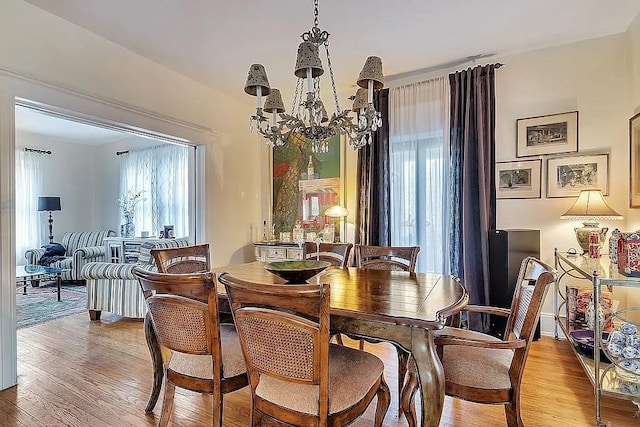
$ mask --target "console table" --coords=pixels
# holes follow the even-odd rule
[[[607,426],[601,419],[600,402],[602,395],[630,400],[640,406],[640,390],[627,387],[629,382],[636,385],[640,380],[640,375],[622,368],[621,363],[623,359],[612,357],[607,350],[607,343],[603,341],[602,327],[598,321],[594,321],[593,342],[593,359],[578,352],[569,334],[574,328],[567,316],[560,313],[567,304],[566,286],[559,285],[563,278],[585,279],[591,282],[594,314],[600,310],[599,302],[602,292],[602,286],[612,287],[620,286],[640,289],[640,277],[628,277],[618,273],[617,265],[612,263],[608,255],[604,255],[599,258],[590,258],[585,255],[572,255],[554,250],[555,267],[559,275],[555,285],[554,301],[555,335],[556,340],[560,329],[573,345],[572,348],[593,386],[595,391],[595,400],[596,422],[597,426]],[[622,319],[629,323],[629,312],[640,312],[640,307],[627,307],[614,312],[604,312],[604,319],[614,319],[614,324]],[[601,349],[614,363],[606,363],[601,360]],[[593,318],[600,317],[596,313]]]
[[[298,244],[293,242],[267,241],[263,242],[258,242],[254,243],[254,250],[256,261],[271,261],[294,260],[300,260],[304,259],[304,247],[300,248]]]

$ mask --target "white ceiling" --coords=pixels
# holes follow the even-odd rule
[[[508,54],[624,32],[640,10],[639,0],[351,0],[320,0],[319,27],[331,33],[330,50],[341,100],[353,91],[355,80],[367,56],[376,55],[382,57],[384,70],[388,78],[482,54]],[[256,62],[265,64],[272,87],[280,87],[286,99],[291,99],[294,84],[293,69],[300,35],[313,25],[313,2],[309,0],[134,0],[26,0],[31,3],[169,68],[245,102],[251,102],[243,88],[249,65]],[[491,59],[477,61],[484,64]]]
[[[97,145],[120,140],[130,137],[130,135],[120,132],[65,119],[42,113],[26,107],[20,106],[16,106],[15,117],[15,127],[17,131],[21,131],[43,136],[49,139],[57,139],[62,141],[87,145]]]

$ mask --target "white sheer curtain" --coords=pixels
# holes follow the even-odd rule
[[[147,149],[130,151],[122,157],[120,180],[120,195],[126,195],[130,191],[136,193],[143,191],[143,201],[137,205],[133,220],[135,227],[135,235],[140,237],[141,231],[149,231],[152,236],[158,236],[164,225],[174,225],[174,237],[188,237],[189,230],[189,147],[177,145],[165,145]],[[124,223],[124,217],[121,211],[121,223]]]
[[[16,153],[15,186],[16,202],[15,200],[16,212],[16,261],[18,265],[22,265],[26,263],[24,256],[26,250],[40,247],[43,235],[42,230],[42,224],[40,220],[40,214],[38,211],[38,197],[41,196],[42,179],[41,166],[42,155],[37,153],[24,151],[24,149],[18,149]]]
[[[430,272],[449,273],[449,247],[448,243],[449,209],[448,186],[449,172],[449,85],[446,76],[390,89],[389,104],[389,125],[391,200],[391,245],[396,246],[408,246],[419,245],[421,249],[417,265],[417,271]]]

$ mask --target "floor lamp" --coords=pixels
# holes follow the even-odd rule
[[[49,227],[49,244],[53,243],[54,236],[53,235],[53,224],[52,211],[61,211],[61,201],[60,197],[38,197],[38,211],[48,211],[49,213],[48,223]]]

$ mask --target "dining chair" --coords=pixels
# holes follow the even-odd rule
[[[159,272],[164,273],[186,273],[205,272],[211,270],[209,244],[201,244],[182,247],[157,249],[151,250],[151,254],[155,261]]]
[[[330,305],[330,285],[269,285],[243,281],[222,272],[217,280],[224,285],[231,305],[248,371],[252,399],[251,426],[259,426],[264,415],[284,423],[300,426],[336,426],[348,424],[360,416],[377,395],[377,405],[375,415],[375,426],[381,426],[389,405],[390,393],[383,376],[384,365],[377,356],[355,349],[329,343]]]
[[[507,426],[512,427],[524,425],[520,412],[520,398],[521,380],[535,329],[539,319],[543,301],[549,285],[557,280],[557,273],[552,267],[532,257],[527,257],[522,261],[510,309],[472,305],[467,305],[463,311],[503,316],[507,317],[504,339],[500,339],[487,334],[453,327],[446,327],[436,333],[435,342],[438,354],[442,361],[445,380],[445,393],[450,396],[479,403],[504,404]],[[403,410],[411,426],[415,425],[415,411],[413,399],[417,379],[414,366],[410,366],[406,390],[412,390],[403,397]]]
[[[362,269],[371,269],[382,270],[415,272],[417,257],[420,250],[419,246],[402,247],[365,245],[357,244],[354,248],[355,267]],[[398,364],[398,377],[399,409],[401,409],[402,390],[404,385],[408,362],[410,355],[404,348],[394,344],[397,350]],[[372,343],[378,343],[383,341],[366,338],[354,337],[360,340],[359,347],[363,351],[365,341]],[[338,335],[337,340],[341,343],[341,339]]]
[[[305,242],[304,249],[305,259],[315,259],[329,262],[333,265],[342,268],[348,267],[352,248],[353,248],[353,244],[349,243],[321,243],[317,244],[314,242]]]
[[[383,246],[365,245],[357,244],[354,248],[354,255],[356,267],[364,269],[372,269],[415,272],[417,257],[420,250],[419,246],[400,247],[396,246]]]
[[[247,373],[237,333],[233,324],[220,324],[218,317],[218,297],[214,274],[209,272],[192,274],[176,274],[158,273],[135,267],[132,273],[137,277],[146,300],[156,336],[160,346],[168,350],[170,357],[162,357],[164,384],[164,395],[159,426],[166,426],[171,415],[176,386],[196,392],[212,395],[212,426],[222,426],[223,394],[248,386]]]

